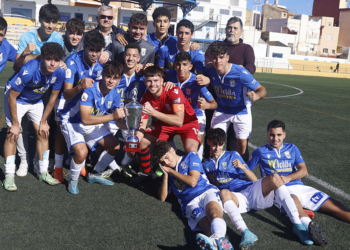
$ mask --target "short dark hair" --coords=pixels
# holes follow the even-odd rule
[[[192,22],[186,19],[182,19],[177,25],[176,29],[176,33],[178,31],[180,27],[184,26],[185,28],[189,28],[191,30],[191,34],[195,33],[194,32],[194,26]]]
[[[281,127],[284,133],[285,131],[285,123],[282,121],[278,120],[274,120],[270,122],[269,123],[267,126],[267,131],[268,133],[270,129],[273,128],[279,128]]]
[[[223,145],[225,143],[226,139],[226,134],[224,130],[220,128],[210,128],[207,133],[207,139],[215,144]]]
[[[85,25],[83,21],[81,19],[77,18],[70,18],[66,23],[66,30],[70,33],[72,34],[76,32],[80,35],[82,35],[83,34],[85,29]]]
[[[144,71],[144,77],[149,77],[158,76],[162,78],[163,77],[163,73],[162,69],[158,66],[149,66],[151,67],[147,67]]]
[[[224,54],[228,54],[228,47],[226,43],[224,42],[217,42],[219,43],[215,43],[212,47],[211,52],[210,51],[211,56],[216,56]]]
[[[125,46],[125,50],[123,51],[127,51],[127,49],[137,49],[139,53],[141,52],[141,48],[140,48],[139,44],[135,43],[129,43]]]
[[[168,153],[171,148],[172,147],[170,143],[166,141],[159,141],[155,143],[153,147],[153,161],[158,162],[160,162],[160,159],[167,153]]]
[[[52,59],[56,61],[61,61],[64,56],[64,51],[61,45],[57,43],[53,42],[46,42],[48,43],[44,43],[44,44],[41,48],[41,54],[44,58],[45,59]]]
[[[96,51],[99,51],[103,49],[106,45],[104,37],[98,30],[93,30],[89,32],[88,32],[84,38],[84,48],[87,49],[92,49]]]
[[[175,57],[175,63],[178,62],[185,61],[189,61],[191,64],[191,55],[186,51],[182,51],[178,53]]]
[[[170,12],[167,8],[163,7],[159,7],[155,9],[152,15],[153,20],[156,21],[157,18],[161,16],[166,16],[167,18],[168,16],[169,22],[171,18],[171,14]]]
[[[243,24],[240,18],[236,16],[233,16],[235,17],[231,17],[227,22],[226,27],[227,29],[227,27],[230,23],[234,23],[239,22],[240,24],[241,29],[243,29]]]
[[[52,20],[57,23],[60,18],[60,13],[58,9],[55,5],[51,4],[45,4],[40,8],[39,15],[39,19],[41,19],[43,21],[50,21]]]
[[[2,17],[0,17],[0,30],[5,30],[5,35],[7,31],[7,21]]]
[[[130,21],[129,23],[133,24],[137,24],[146,25],[147,27],[148,23],[147,16],[143,13],[136,13],[131,16]]]
[[[123,65],[118,62],[114,60],[106,62],[103,66],[103,73],[107,76],[109,77],[117,75],[119,79],[123,74]]]

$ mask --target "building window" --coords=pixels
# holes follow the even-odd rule
[[[328,26],[331,26],[331,22],[328,22]]]
[[[273,53],[272,56],[274,58],[283,58],[283,54],[281,53]]]
[[[197,6],[192,10],[195,11],[200,12],[204,12],[204,7],[202,6]]]
[[[128,24],[130,21],[130,17],[127,17],[123,16],[122,23],[124,24]]]
[[[219,33],[225,33],[225,28],[219,28]]]
[[[310,51],[314,51],[314,48],[310,48]]]
[[[326,48],[324,48],[323,51],[323,53],[328,53],[328,49]]]
[[[71,17],[71,13],[61,12],[60,13],[60,21],[68,21]]]
[[[332,35],[327,35],[327,39],[328,41],[332,41]]]
[[[332,54],[335,54],[335,50],[332,50]]]
[[[90,15],[89,13],[88,18],[88,22],[95,22],[96,23],[97,22],[96,17],[96,15]]]
[[[32,10],[30,9],[15,8],[11,8],[11,14],[15,15],[19,15],[17,16],[13,16],[15,17],[19,17],[32,18]]]
[[[220,9],[220,14],[225,15],[230,15],[230,11],[227,9]]]
[[[233,10],[232,13],[233,16],[241,17],[242,16],[242,12],[241,11],[237,11]]]

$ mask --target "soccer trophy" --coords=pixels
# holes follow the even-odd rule
[[[131,102],[126,105],[124,109],[125,113],[126,125],[131,134],[126,140],[125,151],[132,151],[139,152],[141,151],[140,146],[139,139],[135,136],[135,132],[139,129],[143,106],[139,103],[136,101],[138,92],[137,88],[135,87],[132,91],[132,93],[133,97]]]

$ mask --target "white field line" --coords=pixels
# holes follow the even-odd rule
[[[314,182],[329,190],[347,200],[350,201],[350,195],[341,190],[334,186],[312,175],[308,174],[308,175],[303,178],[305,178]],[[248,141],[248,146],[254,149],[254,150],[258,148],[258,147],[249,142]]]
[[[295,89],[299,91],[298,93],[290,95],[282,96],[269,97],[265,97],[265,99],[281,98],[290,97],[300,95],[304,93],[304,91],[298,88],[292,86],[276,83],[264,81],[258,81],[264,83],[268,83],[278,85],[287,87]]]

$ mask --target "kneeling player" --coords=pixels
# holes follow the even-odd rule
[[[21,131],[20,125],[22,118],[26,115],[28,120],[32,121],[37,137],[37,149],[39,160],[39,179],[46,182],[51,185],[55,185],[60,183],[52,177],[48,172],[49,149],[48,144],[49,126],[47,123],[47,119],[52,110],[63,83],[65,76],[65,69],[58,68],[64,53],[62,47],[57,43],[45,43],[41,50],[42,59],[31,60],[22,66],[19,72],[11,77],[6,85],[4,102],[5,104],[5,113],[8,130],[4,146],[5,170],[5,179],[3,185],[6,190],[11,191],[17,190],[14,179],[15,167],[16,142]],[[48,103],[45,108],[42,101],[42,95],[52,86],[53,89]]]
[[[318,211],[332,214],[345,222],[350,223],[350,210],[340,202],[332,198],[326,194],[312,187],[304,185],[300,179],[308,174],[306,165],[297,146],[291,143],[283,143],[286,136],[284,121],[272,120],[267,127],[267,134],[269,143],[264,146],[260,147],[253,152],[251,160],[247,163],[250,168],[254,169],[258,163],[260,166],[260,171],[262,176],[269,176],[276,173],[280,175],[288,190],[292,196],[302,217],[301,219],[306,228],[309,228],[311,234],[315,226],[315,223],[308,218],[303,209],[304,208],[314,211]],[[327,242],[323,235],[319,235],[315,240],[316,243],[323,246],[327,244]],[[284,208],[284,204],[277,198],[274,203],[280,208]],[[274,162],[273,166],[269,165]]]
[[[242,218],[240,213],[248,212],[253,209],[257,210],[269,208],[273,205],[274,196],[280,200],[285,208],[289,217],[293,224],[293,232],[298,235],[302,243],[308,245],[313,244],[306,229],[299,218],[299,214],[294,202],[289,193],[287,188],[278,174],[275,174],[258,180],[256,176],[247,166],[238,152],[232,151],[223,151],[226,138],[226,134],[221,128],[208,130],[207,140],[210,150],[211,158],[202,164],[206,172],[210,182],[216,186],[221,190],[220,194],[225,210],[233,223],[242,234],[242,240],[240,244],[240,249],[248,249],[258,238],[250,232]]]
[[[202,230],[205,235],[201,234],[197,234],[197,242],[202,249],[226,249],[228,250],[233,248],[230,242],[224,238],[226,234],[226,223],[223,219],[223,215],[222,204],[218,196],[219,190],[213,185],[209,184],[204,172],[201,162],[197,154],[191,152],[183,156],[177,155],[175,151],[168,142],[160,141],[153,146],[153,159],[158,162],[164,174],[162,185],[158,193],[160,200],[165,201],[169,192],[169,187],[174,192],[180,203],[182,210],[183,216],[188,219],[188,223],[193,231],[197,231]]]
[[[158,140],[171,140],[176,135],[180,135],[183,143],[185,152],[188,153],[192,151],[196,153],[198,148],[199,142],[198,133],[199,125],[195,113],[193,109],[186,99],[180,88],[175,86],[170,90],[166,91],[163,86],[162,69],[157,66],[152,66],[144,69],[145,84],[148,91],[142,96],[141,104],[144,105],[143,111],[143,115],[139,131],[136,132],[136,136],[139,138],[141,151],[139,154],[139,160],[143,173],[139,173],[139,177],[133,180],[132,183],[139,183],[149,176],[152,176],[150,158],[149,145],[156,142]],[[152,116],[153,121],[150,132],[145,132],[149,116]]]
[[[81,168],[84,166],[88,151],[86,143],[93,152],[98,145],[106,149],[100,156],[98,162],[95,166],[93,172],[89,174],[87,180],[91,183],[100,183],[106,185],[115,185],[112,181],[107,180],[100,175],[105,169],[114,159],[119,149],[119,144],[117,140],[112,134],[109,129],[108,122],[113,120],[112,107],[116,108],[120,106],[121,100],[116,87],[120,80],[123,70],[122,65],[115,61],[110,61],[103,66],[102,81],[98,82],[91,88],[87,88],[81,96],[80,103],[65,114],[61,121],[61,128],[67,144],[68,149],[74,150],[74,156],[71,163],[70,179],[68,189],[70,193],[75,194],[80,193],[77,186]]]

